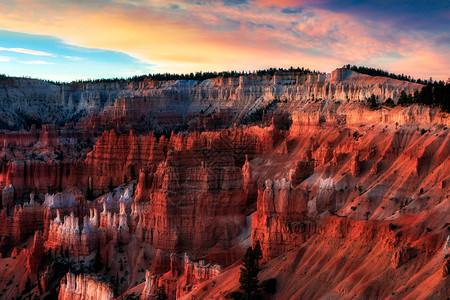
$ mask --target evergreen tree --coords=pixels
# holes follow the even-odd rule
[[[370,108],[373,109],[378,107],[378,104],[376,98],[374,94],[372,94],[367,100],[367,101],[370,105]]]
[[[433,85],[430,81],[426,86],[423,87],[419,95],[420,95],[420,99],[421,103],[428,105],[432,105],[434,101],[433,100]]]
[[[405,91],[403,89],[400,94],[400,96],[398,100],[398,104],[400,105],[404,105],[408,104],[409,101],[408,96],[407,96]]]
[[[240,284],[240,288],[249,296],[253,295],[257,291],[258,287],[258,278],[259,269],[257,265],[255,253],[251,247],[249,247],[246,252],[242,261],[243,263],[243,267],[241,267],[241,274],[239,280]]]
[[[26,282],[25,287],[25,288],[23,292],[24,293],[26,293],[30,291],[31,289],[31,281],[29,276]]]
[[[95,272],[99,272],[102,268],[102,259],[101,254],[100,247],[98,247],[96,253],[94,260],[94,270]]]
[[[256,263],[257,268],[259,269],[259,262],[261,258],[262,260],[262,251],[259,240],[257,240],[253,249],[254,255],[255,255]]]
[[[108,186],[109,191],[112,192],[114,191],[114,184],[113,186],[112,178],[110,178],[110,182]]]
[[[157,292],[156,297],[157,300],[167,300],[168,298],[168,297],[166,293],[165,288],[162,286],[160,286]]]
[[[105,262],[106,267],[106,271],[109,272],[109,256],[107,250],[106,252],[106,264]]]

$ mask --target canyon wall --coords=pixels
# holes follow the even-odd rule
[[[200,81],[189,80],[157,81],[146,79],[139,82],[121,81],[106,83],[70,83],[57,86],[38,80],[19,78],[0,78],[0,98],[3,104],[0,113],[0,119],[4,128],[17,129],[28,126],[29,120],[35,120],[41,123],[56,123],[68,126],[74,126],[99,133],[105,130],[116,128],[127,131],[131,129],[148,132],[148,127],[157,132],[183,126],[192,120],[196,122],[199,114],[213,115],[222,113],[220,118],[228,121],[221,124],[214,122],[209,125],[223,128],[241,120],[249,112],[266,105],[274,98],[286,101],[281,111],[293,112],[299,103],[309,100],[355,101],[364,100],[373,94],[383,101],[388,98],[396,99],[404,89],[408,95],[421,88],[419,84],[382,77],[374,77],[358,73],[345,69],[338,69],[329,74],[318,74],[298,75],[294,73],[269,75],[247,75],[236,78],[217,78]]]
[[[218,78],[201,81],[120,81],[113,83],[72,83],[59,86],[28,79],[0,79],[0,100],[6,103],[0,110],[1,128],[27,129],[1,132],[0,183],[2,209],[0,217],[0,259],[11,282],[0,280],[0,290],[5,288],[9,294],[57,296],[50,293],[59,289],[59,299],[153,298],[161,286],[170,298],[225,298],[227,293],[238,290],[240,261],[247,247],[260,241],[263,253],[261,280],[276,277],[280,288],[274,298],[350,298],[429,297],[442,294],[448,280],[450,163],[449,115],[433,107],[418,106],[370,108],[364,99],[375,93],[381,101],[390,97],[395,100],[403,89],[409,94],[422,87],[418,84],[360,74],[339,68],[330,74],[256,76],[250,75],[237,78]],[[42,292],[34,284],[40,282]]]

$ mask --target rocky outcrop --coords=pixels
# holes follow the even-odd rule
[[[293,188],[290,181],[284,179],[278,180],[266,180],[264,190],[258,190],[257,211],[253,214],[252,221],[252,241],[259,240],[262,245],[264,257],[273,257],[291,249],[304,241],[305,237],[300,233],[310,227],[315,227],[315,224],[307,221],[305,217],[307,208],[308,196],[303,190]]]
[[[44,243],[42,239],[41,232],[37,231],[36,231],[33,242],[32,248],[28,251],[27,256],[27,270],[30,275],[35,274],[36,274],[41,264],[41,261],[44,254]]]
[[[121,193],[119,189],[113,198],[111,194],[89,205],[94,208],[85,207],[83,211],[70,205],[68,209],[64,209],[68,203],[72,203],[73,195],[67,195],[64,197],[60,194],[48,196],[46,202],[60,208],[51,208],[57,212],[55,217],[49,220],[47,239],[45,244],[47,249],[58,252],[63,251],[68,253],[73,256],[88,256],[93,250],[104,247],[110,242],[115,247],[120,244],[127,245],[130,241],[131,234],[134,234],[138,223],[142,224],[142,215],[132,201],[129,188],[123,188]],[[99,214],[96,207],[103,206],[103,211]],[[80,213],[79,217],[75,217],[75,210]],[[68,212],[68,215],[62,215],[61,211]],[[50,216],[51,212],[46,214]]]
[[[40,279],[39,278],[40,282],[42,289],[42,290],[44,293],[48,291],[51,284],[54,278],[54,272],[53,267],[54,269],[54,264],[50,264],[52,265],[47,266]]]
[[[153,299],[160,287],[164,287],[170,299],[177,299],[185,295],[195,289],[197,285],[203,282],[216,277],[223,272],[222,266],[208,264],[203,260],[194,263],[186,253],[183,258],[173,253],[170,257],[170,271],[162,276],[158,276],[146,270],[145,283],[141,299]]]
[[[70,184],[74,184],[78,178],[74,174],[71,176],[73,162],[70,158],[63,161],[59,161],[44,155],[45,159],[33,159],[33,153],[28,157],[20,156],[7,162],[0,162],[1,167],[0,184],[10,185],[14,186],[15,194],[15,199],[22,199],[32,192],[39,193],[55,193],[59,188],[66,187]]]
[[[46,244],[47,249],[55,250],[59,250],[61,249],[65,251],[67,250],[70,254],[78,256],[81,250],[81,241],[78,218],[75,217],[73,211],[69,216],[65,216],[62,221],[59,211],[57,217],[50,224],[48,238]]]
[[[175,299],[177,299],[188,293],[193,289],[199,284],[203,282],[216,277],[224,271],[220,265],[214,265],[208,264],[203,260],[194,263],[186,253],[183,258],[181,258],[175,255],[171,255],[171,269],[169,272],[170,276],[165,276],[169,280],[172,275],[172,280],[176,278],[176,290]]]
[[[241,188],[242,184],[242,176],[241,169],[235,166],[234,159],[229,150],[221,148],[210,148],[203,151],[187,150],[170,151],[165,161],[159,165],[154,174],[152,188],[149,194],[149,210],[145,214],[146,234],[149,238],[148,242],[158,248],[169,252],[190,251],[202,252],[219,241],[228,241],[240,233],[241,228],[245,227],[245,217],[244,213],[246,202],[246,198]]]
[[[395,269],[399,267],[413,258],[417,256],[417,249],[411,247],[403,246],[396,250],[393,255],[392,260],[392,265]]]
[[[149,206],[143,216],[142,224],[137,224],[137,235],[157,248],[168,252],[193,251],[198,255],[205,253],[205,249],[218,245],[224,249],[231,246],[230,241],[239,235],[246,226],[245,209],[247,202],[254,202],[256,198],[256,182],[252,178],[249,159],[262,152],[273,148],[274,139],[264,140],[263,130],[256,128],[234,129],[218,133],[208,133],[185,136],[172,136],[168,143],[167,158],[158,164],[152,164],[141,169],[135,199],[141,205]],[[275,136],[276,132],[271,132],[268,136]]]
[[[447,277],[450,273],[450,258],[447,258],[444,263],[442,269],[442,277]]]
[[[246,159],[244,164],[242,168],[243,182],[243,187],[246,199],[247,199],[247,206],[255,202],[257,198],[257,183],[253,176],[252,172],[253,168],[251,164],[248,159],[248,155],[246,155]]]
[[[114,299],[112,289],[108,284],[100,282],[93,277],[89,275],[83,274],[75,275],[69,272],[65,276],[62,280],[58,297],[59,300],[80,300],[84,299],[103,300],[110,300]]]
[[[311,161],[297,161],[295,164],[294,168],[290,170],[288,175],[288,179],[294,187],[314,173],[315,161],[313,160]]]
[[[89,215],[85,215],[81,224],[79,218],[75,217],[73,211],[69,216],[65,215],[63,221],[58,209],[56,218],[50,222],[48,237],[45,248],[57,251],[63,250],[74,256],[87,256],[94,250],[104,246],[111,240],[116,247],[120,243],[127,245],[130,240],[130,229],[127,223],[133,217],[125,212],[125,203],[121,202],[121,209],[119,214],[109,212],[104,210],[99,217],[96,209],[91,209]]]
[[[12,208],[14,205],[14,188],[12,184],[9,185],[3,189],[2,194],[2,207],[8,210]]]
[[[137,178],[139,171],[144,165],[158,162],[164,159],[166,150],[165,139],[161,138],[159,142],[152,134],[146,137],[142,137],[134,136],[132,132],[128,135],[118,135],[113,131],[109,131],[103,133],[94,147],[93,151],[89,153],[86,159],[86,168],[92,183],[92,189],[96,191],[108,190],[110,186],[117,186],[123,183]]]
[[[51,208],[58,208],[71,207],[76,205],[77,204],[75,200],[75,195],[71,193],[59,193],[52,195],[46,194],[43,206]]]
[[[145,279],[145,283],[143,291],[141,297],[142,300],[151,299],[155,297],[158,290],[158,276],[156,275],[152,275],[152,274],[148,269],[146,272]]]
[[[2,235],[2,246],[7,248],[8,245],[15,244],[22,242],[33,235],[36,231],[40,231],[44,229],[44,207],[34,202],[33,197],[29,202],[22,205],[16,205],[12,211],[12,215],[8,214],[7,209],[2,209],[0,216],[0,235]]]
[[[314,126],[335,126],[348,124],[355,125],[381,123],[394,125],[415,124],[440,124],[448,126],[450,121],[445,115],[430,107],[418,106],[387,108],[383,107],[377,110],[370,110],[360,105],[351,103],[337,105],[331,103],[327,105],[324,103],[311,103],[305,105],[301,110],[293,112],[292,117],[293,123],[291,127],[291,132],[297,134],[303,132],[307,127]]]

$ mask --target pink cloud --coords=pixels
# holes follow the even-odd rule
[[[306,1],[280,1],[262,0],[239,6],[225,5],[212,1],[206,1],[201,5],[174,0],[170,1],[129,2],[125,5],[115,2],[99,7],[95,5],[45,2],[31,0],[10,5],[0,4],[3,14],[0,20],[0,26],[7,30],[57,36],[74,45],[121,51],[155,64],[160,71],[183,72],[206,70],[256,69],[274,66],[278,67],[301,66],[328,71],[347,63],[371,65],[387,68],[392,72],[403,73],[410,71],[412,76],[419,77],[432,73],[448,77],[443,70],[450,69],[450,62],[439,53],[445,53],[445,49],[423,48],[417,45],[433,45],[429,37],[393,30],[387,23],[359,19],[352,15],[307,7],[297,14],[285,14],[275,7],[306,5]],[[176,10],[170,8],[177,4]],[[429,59],[432,63],[424,63]]]
[[[256,0],[253,2],[260,6],[270,6],[287,7],[291,7],[307,5],[311,3],[311,1],[303,0]],[[314,4],[319,4],[323,2],[327,2],[324,0],[317,0],[317,3]]]

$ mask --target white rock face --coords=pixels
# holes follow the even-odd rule
[[[123,202],[128,203],[134,200],[132,198],[130,195],[130,192],[128,187],[123,194],[123,195],[120,196],[119,202]]]
[[[110,300],[114,299],[113,291],[109,285],[105,283],[100,282],[96,280],[92,277],[88,275],[82,274],[78,275],[68,272],[65,277],[65,283],[61,284],[61,287],[58,299],[81,299],[104,300]]]
[[[443,251],[446,252],[450,252],[450,235],[448,235],[445,244],[444,242],[444,246]]]
[[[3,189],[3,193],[7,194],[8,193],[14,193],[14,189],[12,185],[13,184],[11,184],[7,186]]]
[[[58,193],[54,195],[45,194],[45,200],[43,204],[44,206],[52,208],[56,208],[69,207],[76,205],[75,198],[74,194],[70,193],[66,193],[65,192],[61,193]]]

